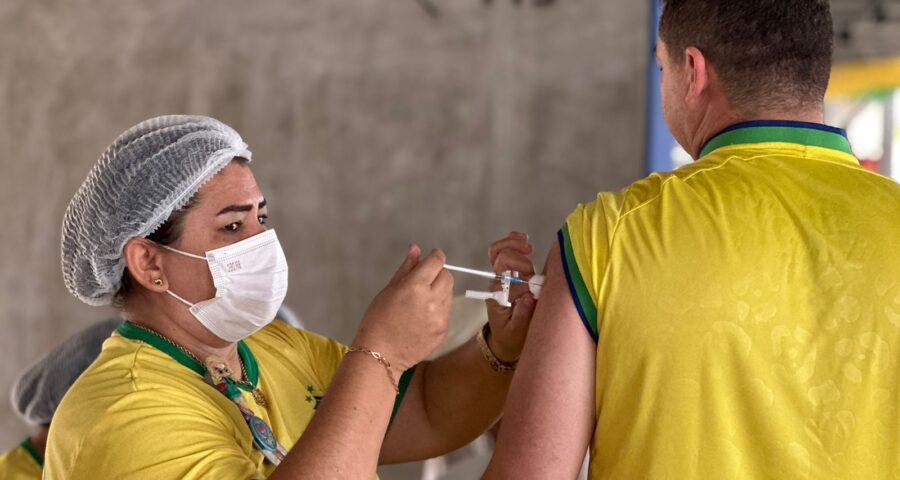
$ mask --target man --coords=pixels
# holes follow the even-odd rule
[[[28,423],[35,426],[34,433],[22,441],[20,445],[0,457],[0,478],[8,480],[25,480],[41,478],[49,426],[56,409],[66,392],[80,375],[94,360],[100,352],[103,341],[107,339],[122,320],[118,318],[112,318],[93,324],[71,337],[49,352],[19,378],[13,386],[11,398],[14,410]]]
[[[900,186],[859,167],[843,131],[821,124],[832,51],[832,22],[826,0],[743,0],[671,0],[665,3],[656,50],[661,72],[664,116],[675,138],[697,161],[673,173],[655,174],[616,193],[600,193],[593,203],[579,206],[567,219],[545,265],[547,280],[510,393],[497,449],[486,478],[574,478],[589,443],[591,479],[788,478],[896,478],[900,473],[900,354]]]

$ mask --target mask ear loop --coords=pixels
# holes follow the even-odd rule
[[[185,256],[202,260],[206,261],[208,259],[204,256],[201,256],[182,251],[171,247],[166,245],[158,244],[161,247],[168,250]]]
[[[163,248],[176,253],[189,257],[202,260],[207,261],[207,257],[192,254],[187,252],[184,252],[166,245],[156,244]],[[191,308],[195,305],[186,300],[180,296],[176,294],[169,289],[165,292],[190,308]]]
[[[183,298],[179,296],[167,288],[166,293],[168,294],[184,304],[190,308],[192,308],[194,305]]]

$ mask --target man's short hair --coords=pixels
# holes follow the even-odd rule
[[[683,63],[685,48],[695,47],[701,51],[718,74],[728,99],[741,114],[752,114],[767,110],[782,111],[821,105],[830,75],[833,46],[833,26],[828,0],[665,0],[659,28],[661,38],[671,59],[678,64]]]

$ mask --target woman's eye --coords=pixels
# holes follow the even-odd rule
[[[234,222],[232,223],[227,225],[223,227],[225,231],[233,232],[237,231],[240,228],[241,222]]]
[[[266,224],[268,219],[268,215],[261,215],[257,217],[260,224]]]

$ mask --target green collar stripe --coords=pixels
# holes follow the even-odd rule
[[[800,127],[772,126],[756,126],[740,128],[722,133],[710,140],[700,153],[700,158],[720,148],[732,145],[774,142],[791,143],[826,148],[843,152],[853,155],[848,139],[844,135],[819,129]]]
[[[126,321],[117,327],[117,332],[125,338],[144,342],[165,353],[178,362],[201,376],[205,375],[206,371],[204,366],[183,352],[177,347],[166,339],[134,325],[133,323]],[[243,362],[248,379],[254,388],[257,384],[259,375],[258,365],[254,356],[249,348],[243,341],[239,341],[237,345],[239,354]],[[253,390],[249,385],[234,383],[240,388],[246,391]]]
[[[144,342],[167,354],[172,358],[201,376],[205,375],[206,371],[204,366],[183,352],[173,344],[159,336],[134,325],[130,321],[126,321],[117,327],[117,331],[123,337]]]
[[[30,439],[26,438],[19,444],[32,458],[39,466],[43,468],[44,464],[43,457],[39,454],[30,441]]]

